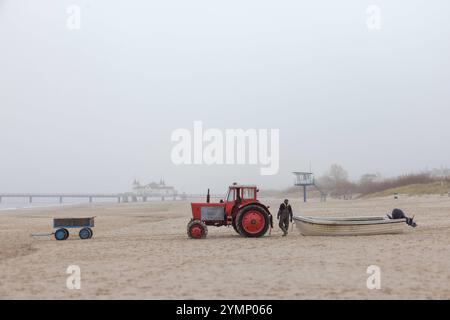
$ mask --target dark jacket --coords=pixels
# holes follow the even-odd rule
[[[292,221],[293,217],[293,212],[291,207],[290,204],[287,205],[283,202],[280,206],[277,216],[277,219],[280,219],[280,216],[283,215],[283,216],[288,215],[291,221]]]

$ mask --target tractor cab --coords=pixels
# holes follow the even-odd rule
[[[259,191],[256,186],[244,185],[233,185],[231,186],[230,186],[228,191],[226,195],[226,202],[245,201],[257,201],[257,192]]]
[[[256,195],[258,190],[256,186],[245,185],[241,185],[233,184],[231,187],[230,185],[224,201],[226,210],[229,216],[232,216],[236,208],[243,205],[255,202],[257,202],[257,197]]]
[[[257,192],[259,191],[256,186],[246,185],[239,185],[233,184],[235,185],[230,186],[228,191],[225,197],[225,203],[244,203],[253,202],[257,201]]]
[[[265,234],[268,229],[270,212],[267,207],[260,203],[257,199],[258,188],[253,185],[239,185],[235,183],[229,187],[224,199],[221,199],[219,203],[210,203],[209,189],[208,191],[206,203],[191,203],[193,217],[188,225],[188,235],[192,238],[202,238],[206,237],[208,225],[213,226],[232,226],[240,235],[250,237],[259,237]]]

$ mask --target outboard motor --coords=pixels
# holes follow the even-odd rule
[[[406,219],[406,223],[409,225],[414,228],[418,226],[417,225],[414,221],[414,216],[411,218],[407,217],[402,210],[398,209],[394,209],[392,212],[392,215],[388,215],[389,218],[392,219]]]

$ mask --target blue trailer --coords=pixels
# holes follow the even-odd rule
[[[69,233],[68,229],[79,229],[79,237],[84,240],[92,238],[93,234],[92,228],[94,227],[94,217],[90,217],[86,218],[53,218],[53,228],[57,229],[54,233],[55,239],[60,241],[65,240],[69,237]]]

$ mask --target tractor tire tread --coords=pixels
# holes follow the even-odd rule
[[[187,233],[189,237],[193,239],[193,238],[190,232],[191,227],[195,224],[199,224],[202,228],[204,231],[201,238],[202,239],[206,238],[208,233],[208,229],[206,225],[203,221],[199,220],[192,220],[188,223],[187,228]]]

